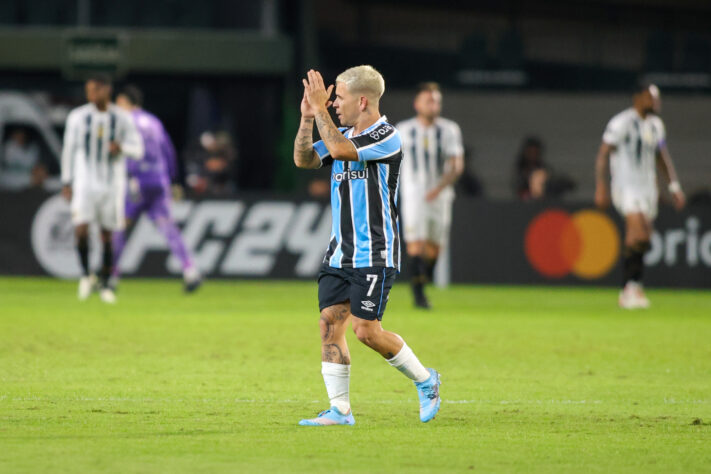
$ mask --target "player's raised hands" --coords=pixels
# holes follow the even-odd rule
[[[312,119],[314,118],[314,115],[311,109],[311,107],[308,101],[305,89],[304,92],[301,103],[300,108],[301,114],[303,118]]]
[[[334,86],[331,85],[326,88],[322,77],[320,73],[312,69],[307,72],[307,79],[302,80],[304,87],[304,94],[306,101],[310,107],[310,112],[313,117],[318,111],[327,109],[332,103],[330,99]]]

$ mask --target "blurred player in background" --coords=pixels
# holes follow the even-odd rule
[[[625,218],[625,236],[623,258],[623,288],[619,296],[619,306],[626,309],[647,308],[650,302],[644,294],[642,283],[644,253],[650,248],[650,240],[658,207],[658,196],[656,166],[660,169],[669,183],[668,188],[677,211],[685,206],[685,198],[667,148],[665,128],[660,116],[661,102],[659,89],[653,85],[646,85],[639,88],[634,95],[633,106],[614,116],[607,125],[596,159],[596,183],[595,204],[603,209],[609,206],[611,199],[617,211]]]
[[[96,278],[91,272],[89,262],[89,223],[99,224],[103,248],[102,257],[100,298],[107,303],[115,303],[115,295],[109,286],[113,255],[112,246],[112,232],[122,229],[124,225],[124,200],[126,184],[126,167],[124,156],[138,160],[142,158],[144,153],[143,141],[137,131],[130,116],[124,111],[111,103],[112,85],[109,76],[97,75],[85,81],[86,97],[89,103],[72,110],[68,116],[66,123],[61,163],[62,195],[71,202],[71,210],[82,273],[79,283],[78,296],[81,301],[87,299],[95,286]]]
[[[359,340],[386,358],[389,364],[414,381],[420,401],[420,418],[423,423],[433,419],[440,407],[439,387],[440,383],[437,371],[425,368],[400,336],[382,329],[381,321],[400,262],[399,227],[397,196],[402,152],[399,133],[379,112],[379,102],[385,87],[382,75],[370,66],[358,66],[345,71],[336,78],[336,97],[333,105],[343,128],[337,128],[327,111],[333,86],[326,89],[321,75],[312,69],[304,82],[304,94],[301,105],[301,123],[294,145],[294,160],[297,167],[314,169],[331,165],[331,200],[333,225],[330,243],[318,278],[321,338],[322,342],[322,373],[331,405],[316,418],[301,420],[299,424],[307,426],[350,425],[355,424],[349,401],[350,356],[344,333],[350,321]],[[313,125],[315,121],[322,140],[313,144]]]
[[[429,82],[419,85],[414,101],[416,116],[397,125],[402,138],[403,159],[402,170],[402,207],[407,254],[410,258],[414,301],[417,307],[428,309],[430,304],[424,292],[424,285],[432,280],[434,268],[443,245],[447,245],[449,233],[454,195],[453,185],[464,170],[464,152],[460,128],[455,122],[441,117],[442,97],[438,84]]]
[[[175,149],[168,135],[159,119],[141,108],[143,103],[143,93],[134,86],[127,86],[117,96],[117,105],[130,113],[144,142],[145,154],[141,161],[129,163],[128,168],[129,185],[125,201],[126,224],[131,227],[144,211],[165,237],[173,255],[180,260],[183,270],[184,288],[186,292],[192,292],[200,286],[202,279],[172,217],[171,210],[171,181],[177,177],[177,166]],[[112,287],[116,287],[120,275],[119,260],[126,242],[126,231],[122,229],[114,234],[114,265],[111,282]]]

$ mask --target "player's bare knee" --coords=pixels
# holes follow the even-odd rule
[[[354,332],[359,341],[366,345],[370,346],[372,342],[372,336],[370,332],[367,328],[359,327],[354,327]]]
[[[319,324],[321,339],[323,341],[329,341],[334,331],[333,322],[329,318],[328,314],[325,310],[321,312],[321,316],[319,320]]]
[[[334,305],[333,306],[322,309],[320,313],[320,324],[335,324],[337,319],[337,312]]]
[[[407,252],[409,256],[414,257],[418,256],[422,256],[423,251],[424,247],[424,243],[420,241],[415,241],[417,242],[411,242],[407,244]]]
[[[377,338],[377,331],[373,328],[367,325],[363,324],[354,324],[353,329],[355,334],[359,341],[367,346],[372,347],[374,343]]]
[[[643,247],[649,247],[650,237],[649,233],[641,229],[635,229],[635,230],[626,234],[625,239],[625,246],[629,248],[635,249]]]

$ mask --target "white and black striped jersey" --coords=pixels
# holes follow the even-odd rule
[[[324,262],[335,268],[391,267],[400,269],[400,251],[398,194],[400,165],[402,158],[400,136],[395,127],[386,121],[383,115],[377,122],[356,136],[352,136],[353,128],[342,128],[338,129],[354,144],[358,154],[358,161],[347,161],[333,160],[323,141],[313,144],[323,166],[332,165],[331,181],[332,234]]]
[[[666,138],[665,127],[660,117],[650,114],[643,119],[634,108],[629,108],[614,116],[608,123],[602,138],[605,143],[615,147],[610,156],[610,170],[613,189],[621,189],[629,186],[642,188],[656,189],[656,155],[660,146],[664,146]]]
[[[90,189],[102,190],[122,186],[126,179],[126,170],[124,156],[140,160],[145,152],[143,142],[129,114],[113,104],[109,104],[105,111],[100,111],[92,102],[72,110],[67,118],[64,136],[61,164],[61,178],[63,184]],[[110,156],[109,145],[113,140],[121,145],[121,152],[119,156]]]
[[[413,118],[400,122],[397,127],[401,135],[403,152],[402,175],[403,188],[413,188],[425,192],[436,186],[440,181],[445,170],[445,164],[451,157],[462,156],[464,152],[460,127],[453,121],[439,117],[435,119],[433,124],[429,126],[423,125],[415,116]]]

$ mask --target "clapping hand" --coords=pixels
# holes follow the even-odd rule
[[[333,103],[330,99],[334,86],[331,85],[326,88],[321,74],[317,71],[313,70],[309,70],[307,74],[308,79],[303,79],[304,91],[304,96],[302,100],[301,109],[302,115],[307,118],[315,116],[320,111],[325,110]]]

